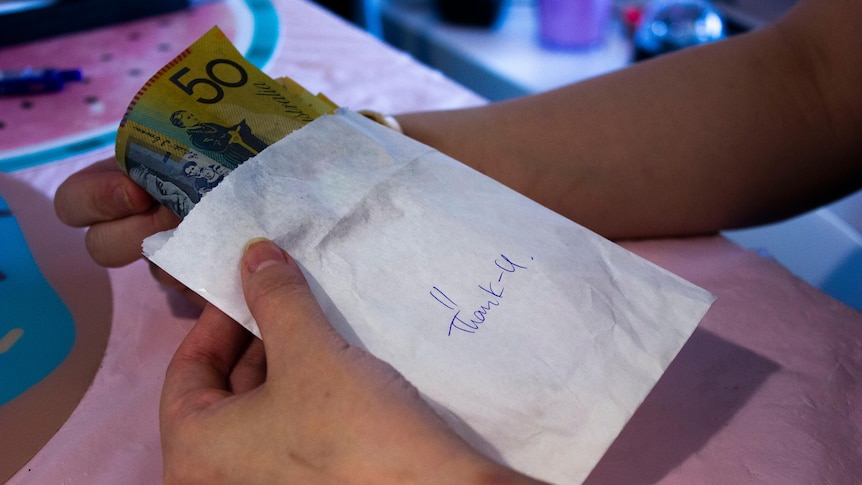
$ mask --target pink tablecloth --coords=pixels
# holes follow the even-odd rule
[[[718,237],[626,242],[623,246],[711,291],[719,298],[684,348],[592,474],[587,483],[746,484],[861,483],[862,393],[857,383],[862,375],[862,314],[834,300],[791,275],[779,265]],[[113,306],[112,328],[105,355],[95,380],[67,422],[28,464],[10,479],[11,484],[148,484],[160,482],[161,468],[157,416],[158,400],[165,367],[176,346],[194,321],[195,310],[162,289],[150,278],[146,264],[139,262],[124,268],[104,271],[110,280],[110,294],[89,295],[85,298],[109,299]],[[288,75],[311,89],[325,92],[340,105],[391,112],[464,106],[483,102],[471,93],[310,4],[299,0],[275,0],[283,40],[268,69],[273,76]],[[70,173],[111,153],[108,147],[64,160],[3,175],[4,196],[14,213],[26,206],[48,207],[57,185]],[[65,258],[52,258],[42,272],[54,284],[64,298],[82,298],[80,290],[68,290],[81,270],[64,266]],[[52,238],[51,224],[28,224],[24,234],[29,239]]]

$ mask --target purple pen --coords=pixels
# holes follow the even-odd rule
[[[80,81],[83,77],[80,69],[63,70],[47,68],[41,69],[34,69],[28,67],[20,70],[0,70],[0,95],[18,95],[47,93],[61,91],[64,87],[65,83],[69,81]]]

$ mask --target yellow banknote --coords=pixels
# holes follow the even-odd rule
[[[321,115],[333,112],[337,106],[322,95],[313,95],[288,77],[274,80],[247,61],[216,26],[157,72],[134,97],[121,122],[117,137],[116,154],[118,163],[136,182],[180,216],[184,215],[229,172],[270,145]]]

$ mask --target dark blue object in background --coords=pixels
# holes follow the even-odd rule
[[[640,24],[634,35],[634,41],[637,59],[647,58],[676,50],[719,40],[727,36],[724,20],[717,10],[707,0],[651,0],[644,9]]]
[[[504,0],[435,0],[435,6],[436,10],[441,20],[445,22],[458,25],[488,28],[495,25],[500,16]]]
[[[47,5],[0,15],[0,46],[18,44],[36,40],[138,19],[179,10],[189,7],[189,0],[153,0],[137,1],[115,0],[58,0]]]
[[[79,81],[83,78],[80,69],[63,70],[51,69],[38,69],[26,68],[19,70],[0,70],[0,95],[19,95],[44,93],[61,91],[66,83],[70,81]]]

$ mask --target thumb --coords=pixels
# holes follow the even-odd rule
[[[301,361],[324,352],[333,352],[347,344],[332,327],[316,300],[299,266],[289,255],[270,240],[259,238],[247,242],[241,266],[241,275],[244,293],[248,306],[260,329],[268,360],[275,364],[270,370],[295,367]],[[286,367],[278,365],[279,360],[290,366]]]

